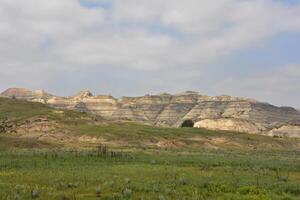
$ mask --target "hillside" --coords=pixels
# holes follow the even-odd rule
[[[252,133],[272,136],[289,137],[300,137],[300,114],[296,109],[289,107],[278,107],[251,99],[227,96],[220,96],[212,97],[200,94],[196,92],[188,92],[172,95],[168,94],[152,95],[148,95],[140,97],[125,97],[117,99],[109,95],[101,95],[93,96],[91,92],[87,91],[82,91],[73,96],[67,97],[58,97],[41,90],[33,91],[26,89],[12,88],[3,92],[1,96],[37,102],[41,102],[54,108],[74,110],[84,112],[88,112],[100,116],[105,119],[117,121],[128,120],[145,124],[154,125],[160,127],[180,127],[187,120],[191,120],[194,127],[203,128],[214,130],[223,130]]]
[[[0,98],[0,138],[1,136],[0,146],[31,147],[55,147],[58,145],[64,145],[64,143],[71,139],[71,134],[70,136],[65,133],[69,132],[63,127],[75,124],[101,124],[103,121],[101,117],[85,113],[68,110],[56,110],[44,104],[35,102],[30,102],[22,100],[17,100],[5,98]]]
[[[44,104],[6,98],[0,98],[0,124],[1,138],[0,146],[31,147],[43,147],[47,148],[54,147],[81,148],[91,148],[100,144],[104,144],[114,148],[171,148],[178,149],[183,148],[196,149],[200,148],[213,149],[239,149],[246,150],[269,149],[282,149],[297,150],[300,146],[300,139],[293,139],[263,136],[252,134],[224,131],[210,131],[205,129],[187,128],[169,128],[157,127],[126,121],[118,122],[105,120],[96,115],[68,110],[56,109],[51,108]]]

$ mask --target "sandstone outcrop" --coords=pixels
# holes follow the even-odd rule
[[[261,131],[262,127],[258,127],[258,125],[254,123],[250,122],[246,120],[236,119],[205,119],[195,123],[194,127],[201,128],[211,129],[216,130],[225,130],[229,131],[234,130],[240,132],[257,133]]]
[[[270,136],[287,137],[300,137],[299,135],[300,131],[300,126],[294,125],[284,125],[278,128],[275,128],[268,132],[269,137]]]
[[[193,120],[195,127],[203,128],[244,132],[292,137],[300,137],[300,113],[296,109],[289,107],[278,107],[251,99],[227,96],[225,95],[213,97],[190,91],[178,94],[172,95],[166,93],[158,95],[148,95],[140,97],[123,97],[119,99],[113,97],[109,95],[100,95],[94,96],[90,91],[82,91],[73,96],[67,97],[60,97],[49,94],[42,90],[32,91],[25,89],[12,88],[3,92],[1,96],[39,102],[45,103],[55,108],[76,110],[83,112],[90,112],[99,115],[108,120],[129,120],[158,126],[173,127],[180,127],[185,120]]]
[[[12,98],[14,98],[26,100],[37,102],[46,103],[46,100],[52,97],[53,96],[49,94],[43,90],[37,90],[33,91],[25,88],[10,88],[1,93],[0,97],[1,96]]]

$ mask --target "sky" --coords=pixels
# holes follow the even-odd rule
[[[12,87],[18,87],[34,89],[44,89],[52,94],[68,96],[84,89],[90,90],[95,94],[110,94],[117,97],[126,96],[137,96],[146,94],[171,93],[193,90],[208,95],[227,95],[248,97],[280,106],[293,106],[300,109],[300,0],[217,0],[211,1],[201,0],[52,0],[0,0],[0,91]]]

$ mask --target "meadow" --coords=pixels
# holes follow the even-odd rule
[[[114,150],[107,149],[104,153],[98,149],[87,151],[31,150],[2,150],[0,154],[0,187],[1,199],[135,199],[189,199],[194,200],[198,199],[263,200],[277,200],[300,199],[300,163],[299,152],[243,152],[212,150],[165,150],[152,148],[145,150],[134,149]]]

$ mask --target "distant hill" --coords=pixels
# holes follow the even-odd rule
[[[108,145],[112,148],[147,148],[185,148],[196,149],[200,148],[215,149],[234,149],[253,150],[280,149],[299,150],[300,139],[290,138],[281,139],[276,137],[263,136],[255,134],[251,134],[223,131],[212,131],[204,129],[192,128],[168,128],[156,127],[133,122],[124,121],[118,122],[105,120],[97,115],[69,110],[57,109],[51,108],[44,104],[35,102],[31,102],[6,98],[0,98],[0,148],[9,148],[13,147],[22,148],[66,148],[70,149],[93,148],[101,144]]]
[[[73,110],[95,114],[107,120],[121,121],[125,120],[163,127],[180,127],[188,120],[192,122],[190,126],[215,130],[224,130],[262,134],[273,136],[273,135],[291,137],[300,137],[300,114],[296,109],[289,107],[278,107],[251,99],[237,97],[233,97],[225,95],[213,97],[190,91],[173,95],[165,93],[158,95],[148,95],[140,97],[123,97],[119,99],[113,97],[109,95],[99,95],[95,96],[89,91],[82,91],[75,95],[70,97],[59,97],[48,93],[42,90],[33,91],[26,89],[12,88],[2,92],[2,96],[47,104],[53,108]]]

